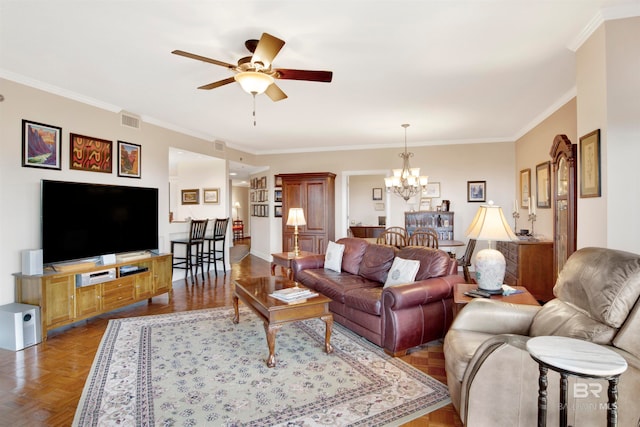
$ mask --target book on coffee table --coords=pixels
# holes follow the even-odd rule
[[[277,290],[269,295],[273,297],[282,301],[288,302],[300,300],[314,297],[318,295],[317,293],[305,288],[294,287],[296,288],[288,288]]]

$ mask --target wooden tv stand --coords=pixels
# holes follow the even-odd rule
[[[41,275],[32,276],[15,273],[16,302],[41,306],[42,336],[46,341],[47,331],[147,299],[166,293],[171,299],[172,287],[172,254],[161,254],[142,259],[108,265],[90,266],[71,271],[55,271],[49,268]],[[104,270],[110,268],[115,268],[117,278],[101,283],[76,288],[76,274],[87,273]],[[148,270],[122,276],[120,272],[120,266],[134,265]]]

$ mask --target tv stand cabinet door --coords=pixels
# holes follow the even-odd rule
[[[159,256],[153,259],[153,294],[158,295],[163,293],[167,293],[171,294],[172,288],[172,255],[168,254],[169,255]]]
[[[75,281],[73,275],[62,275],[45,279],[44,287],[45,289],[45,300],[42,306],[46,328],[50,329],[67,324],[73,321],[75,317]]]
[[[102,313],[102,287],[99,283],[98,285],[88,286],[76,288],[76,313],[78,318],[90,317]]]

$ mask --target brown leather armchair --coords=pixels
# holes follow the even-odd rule
[[[458,315],[445,338],[444,349],[447,380],[453,403],[466,427],[495,425],[524,426],[536,425],[537,415],[538,365],[530,357],[525,346],[528,337],[548,335],[564,336],[581,339],[607,346],[624,357],[629,365],[619,381],[618,426],[640,426],[640,407],[637,402],[640,392],[640,255],[603,248],[584,248],[574,253],[568,260],[560,274],[554,288],[555,299],[541,307],[518,305],[483,299],[471,301]],[[569,378],[569,424],[576,426],[605,425],[608,397],[606,380]],[[549,371],[548,384],[548,425],[557,425],[559,414],[559,374]],[[573,390],[598,390],[601,385],[602,393],[574,393]]]

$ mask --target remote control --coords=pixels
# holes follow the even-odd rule
[[[490,298],[491,295],[485,291],[479,290],[475,289],[477,290],[471,290],[464,293],[466,295],[471,297],[475,297]]]

